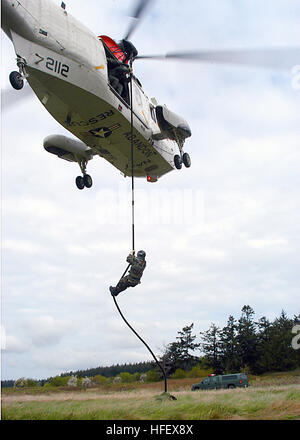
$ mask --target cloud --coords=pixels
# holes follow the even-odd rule
[[[277,239],[252,239],[247,241],[247,242],[249,246],[257,249],[269,247],[285,246],[288,244],[287,240],[279,238]]]
[[[23,326],[28,335],[31,340],[33,345],[37,347],[42,347],[55,345],[59,344],[66,335],[72,331],[74,332],[75,328],[75,323],[65,320],[59,320],[54,318],[50,316],[45,315],[45,316],[34,317],[24,322]]]
[[[24,353],[28,352],[28,345],[20,338],[16,336],[10,334],[6,334],[3,342],[3,351],[4,349],[6,353]]]
[[[120,295],[118,301],[125,315],[155,351],[173,340],[182,326],[195,322],[195,333],[207,329],[211,322],[222,325],[230,314],[238,315],[244,304],[250,304],[260,316],[276,317],[284,307],[291,316],[299,304],[299,271],[297,265],[299,250],[299,140],[299,92],[293,89],[291,74],[229,66],[204,65],[193,63],[138,61],[134,67],[146,93],[187,119],[194,133],[184,147],[191,154],[192,168],[170,173],[153,186],[141,179],[136,179],[136,247],[147,251],[147,266],[141,285]],[[5,351],[3,377],[8,378],[24,376],[40,378],[70,370],[149,359],[150,355],[120,319],[108,290],[110,285],[116,284],[126,267],[126,257],[131,248],[131,228],[130,181],[120,177],[119,172],[103,159],[95,158],[87,167],[95,183],[90,191],[77,191],[74,181],[79,172],[79,167],[48,154],[43,148],[43,138],[52,133],[67,134],[34,97],[12,107],[2,117],[3,209],[3,282],[2,297],[10,351]],[[184,50],[299,45],[299,2],[294,0],[265,1],[247,0],[237,3],[230,0],[190,1],[183,9],[181,0],[156,2],[132,38],[141,54]],[[90,0],[87,9],[80,1],[74,0],[68,6],[68,12],[79,18],[96,33],[122,38],[128,24],[127,15],[134,1],[108,2],[100,10],[98,1]],[[5,89],[8,85],[8,73],[16,68],[13,45],[2,35],[3,61],[1,80]]]
[[[35,243],[23,240],[19,240],[9,239],[8,240],[4,240],[2,244],[2,248],[6,251],[10,251],[18,253],[32,254],[36,254],[41,252],[42,248],[38,245]]]

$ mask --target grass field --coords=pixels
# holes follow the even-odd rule
[[[163,383],[147,384],[137,384],[129,387],[118,385],[117,389],[94,388],[86,391],[52,390],[45,392],[41,389],[13,390],[2,390],[2,419],[7,420],[217,420],[227,420],[231,419],[242,420],[300,420],[300,370],[287,373],[276,373],[258,377],[250,377],[250,387],[246,389],[222,390],[190,392],[191,383],[196,383],[198,379],[169,380],[169,390],[178,400],[167,400],[160,401],[155,399],[163,390]]]

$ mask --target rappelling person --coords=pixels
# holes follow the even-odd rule
[[[146,266],[146,260],[145,262],[146,253],[142,250],[138,251],[136,258],[133,251],[128,255],[127,260],[131,267],[128,275],[121,278],[116,287],[109,286],[111,287],[109,289],[113,297],[116,296],[121,292],[125,290],[129,287],[134,287],[139,284],[140,284],[140,280],[143,274],[143,272]]]

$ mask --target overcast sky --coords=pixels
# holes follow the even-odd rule
[[[135,71],[147,94],[185,118],[190,124],[193,135],[186,143],[185,150],[190,153],[193,167],[170,173],[154,184],[136,179],[136,248],[147,251],[147,267],[140,285],[119,295],[118,302],[126,317],[158,355],[164,345],[174,341],[181,327],[194,323],[195,334],[208,329],[211,323],[224,327],[230,313],[239,318],[242,305],[249,304],[256,311],[256,319],[265,316],[272,321],[284,309],[289,317],[299,313],[300,297],[299,252],[300,238],[299,179],[300,159],[300,95],[299,58],[287,72],[251,68],[190,63],[140,61],[135,63]],[[126,266],[126,258],[131,246],[130,192],[131,182],[101,158],[94,158],[87,167],[95,183],[91,190],[78,191],[75,185],[75,177],[80,174],[79,167],[47,153],[43,148],[43,139],[50,134],[68,134],[46,111],[34,96],[2,112],[2,361],[2,379],[15,379],[22,376],[38,379],[56,375],[66,371],[152,359],[146,349],[121,320],[108,290],[110,285],[115,285]],[[132,38],[140,54],[202,49],[300,46],[300,4],[298,0],[190,0],[184,4],[179,0],[156,0]],[[67,0],[67,10],[98,35],[106,34],[119,41],[126,32],[134,0],[87,1]],[[16,69],[13,45],[2,31],[1,87],[9,88],[8,75]]]

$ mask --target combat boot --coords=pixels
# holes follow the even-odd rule
[[[116,287],[114,287],[110,286],[109,290],[110,290],[112,296],[116,296],[120,293],[119,292],[118,293]]]

